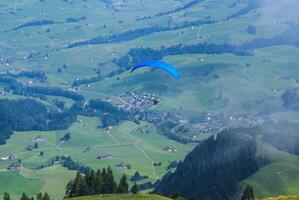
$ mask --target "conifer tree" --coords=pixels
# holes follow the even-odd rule
[[[253,189],[251,185],[247,185],[244,190],[243,195],[241,199],[242,200],[253,200],[255,199],[254,194],[254,193]]]
[[[38,193],[36,199],[39,200],[43,200],[43,195],[40,193]]]
[[[91,170],[86,174],[85,179],[85,180],[88,190],[88,194],[91,195],[95,194],[95,187],[94,189],[95,183],[95,174],[93,170]]]
[[[9,194],[5,192],[3,198],[3,200],[11,200],[10,197],[10,195]]]
[[[102,173],[102,178],[103,182],[102,186],[103,184],[102,190],[102,194],[110,193],[108,191],[108,177],[107,172],[105,168],[103,168]]]
[[[124,194],[128,193],[128,190],[129,186],[127,182],[127,176],[125,175],[124,174],[120,180],[117,190],[117,193]]]
[[[48,193],[45,193],[43,197],[43,200],[50,200],[50,195],[49,197]]]
[[[107,183],[106,183],[107,185],[108,193],[112,193],[111,194],[116,192],[117,188],[117,184],[114,179],[113,173],[111,168],[110,165],[107,169]]]
[[[20,200],[30,200],[30,198],[23,192],[21,197]]]
[[[133,186],[131,188],[131,192],[134,194],[138,194],[139,190],[139,187],[136,182],[135,182]]]
[[[84,178],[79,171],[78,171],[74,180],[69,182],[67,185],[66,189],[66,193],[68,197],[76,197],[86,195],[88,194],[88,188],[87,186]]]
[[[74,180],[70,180],[72,181],[69,181],[65,189],[66,189],[66,197],[74,197],[74,190],[75,192],[74,187]]]
[[[102,194],[103,188],[103,180],[102,175],[100,170],[97,170],[96,174],[95,175],[95,179],[94,190],[95,194]]]

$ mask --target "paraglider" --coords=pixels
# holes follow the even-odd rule
[[[167,63],[160,61],[147,61],[137,64],[133,69],[132,67],[131,73],[132,73],[137,69],[144,67],[149,67],[159,69],[161,69],[168,72],[169,73],[174,77],[177,79],[179,79],[180,75],[178,70],[171,65]]]

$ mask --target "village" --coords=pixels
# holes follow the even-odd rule
[[[123,103],[120,107],[130,112],[136,112],[136,111],[140,112],[148,110],[156,106],[160,103],[161,99],[160,98],[157,94],[148,92],[142,92],[132,91],[134,92],[122,93],[119,96],[120,101]]]

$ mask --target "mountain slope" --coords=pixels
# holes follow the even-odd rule
[[[186,198],[194,195],[201,199],[224,199],[233,195],[237,190],[239,181],[244,180],[256,172],[263,166],[268,163],[267,159],[261,156],[256,156],[257,145],[255,139],[251,136],[236,132],[232,130],[226,130],[218,134],[217,138],[211,137],[195,148],[177,168],[176,172],[167,174],[160,182],[155,190],[155,192],[170,196],[171,194],[178,193]]]

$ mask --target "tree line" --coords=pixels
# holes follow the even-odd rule
[[[28,86],[24,85],[16,80],[13,76],[9,75],[4,75],[6,76],[1,75],[3,76],[0,76],[0,83],[3,83],[8,85],[9,86],[4,89],[7,91],[12,91],[15,95],[30,96],[34,97],[39,95],[42,99],[46,99],[45,95],[58,96],[59,96],[72,99],[75,101],[80,101],[84,100],[84,96],[81,95],[73,91],[71,91],[63,89],[56,87],[31,86]],[[15,76],[32,76],[43,77],[43,73],[39,71],[35,71],[33,72],[25,72]]]
[[[67,184],[66,189],[66,197],[70,198],[75,197],[90,195],[103,194],[125,194],[129,193],[129,185],[127,180],[127,176],[124,174],[121,178],[118,184],[115,180],[111,167],[106,168],[101,169],[103,170],[98,169],[97,171],[91,170],[84,175],[78,171],[74,180],[72,180]],[[132,186],[131,191],[132,193],[137,194],[139,189],[136,183]]]
[[[150,48],[135,48],[131,49],[123,56],[117,60],[113,60],[123,71],[127,70],[139,63],[145,60],[161,60],[163,57],[171,55],[190,54],[217,54],[230,53],[241,56],[247,56],[252,54],[248,51],[235,45],[227,44],[215,44],[199,43],[201,44],[189,45],[181,45],[181,44],[168,47],[169,48],[162,47],[158,50]]]
[[[36,200],[34,199],[39,200],[50,200],[50,195],[49,197],[48,193],[44,193],[44,196],[42,193],[38,193],[36,196],[36,198],[32,197],[30,197],[24,192],[23,192],[20,198],[20,200]],[[5,192],[3,198],[3,200],[11,200],[11,198],[9,194],[10,193]]]

